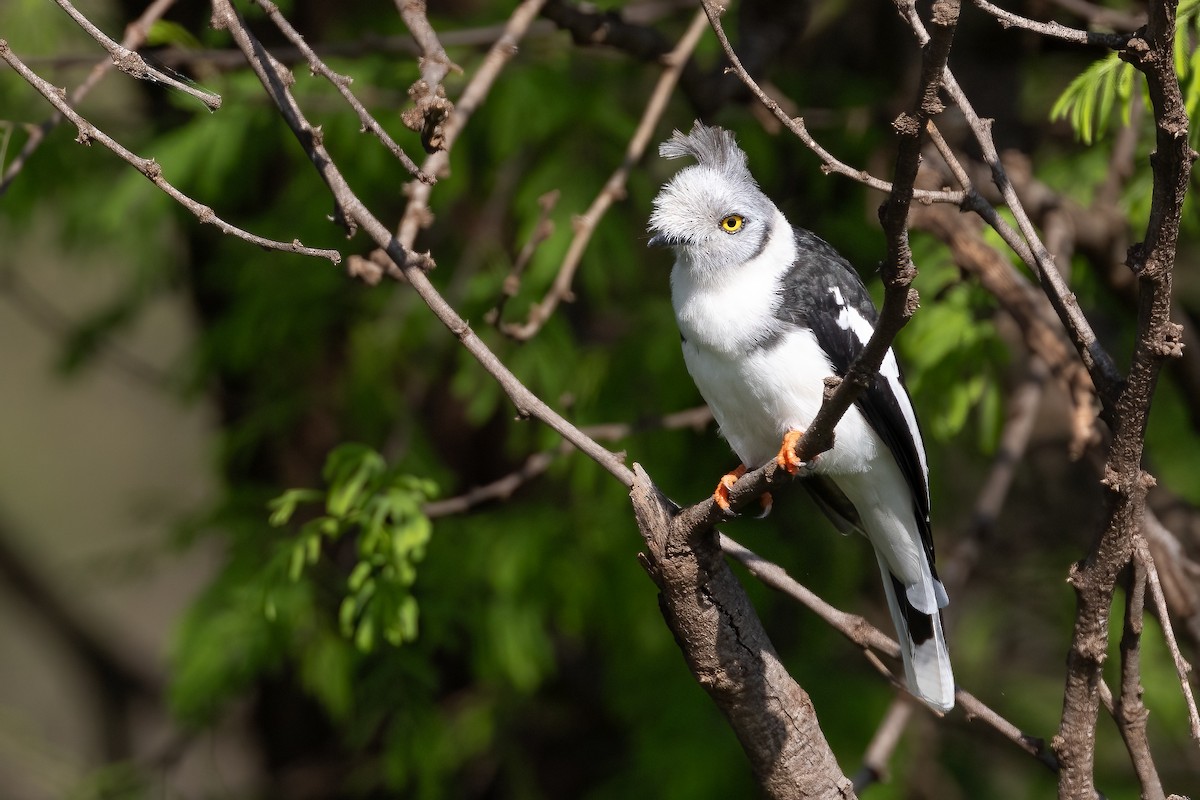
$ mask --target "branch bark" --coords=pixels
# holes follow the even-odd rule
[[[1155,480],[1141,467],[1147,416],[1163,361],[1180,353],[1179,327],[1170,321],[1172,275],[1183,203],[1195,154],[1188,144],[1188,121],[1174,65],[1176,1],[1152,2],[1148,25],[1131,39],[1121,55],[1146,76],[1156,127],[1156,152],[1152,158],[1153,194],[1145,241],[1130,248],[1128,264],[1138,278],[1140,293],[1137,340],[1130,370],[1118,396],[1113,415],[1113,441],[1103,473],[1109,511],[1105,529],[1087,557],[1072,568],[1069,580],[1077,595],[1077,613],[1068,657],[1063,713],[1054,747],[1061,764],[1059,791],[1060,800],[1091,800],[1096,794],[1093,781],[1095,733],[1113,590],[1118,574],[1129,564],[1144,516],[1146,492]]]
[[[767,796],[779,800],[847,800],[856,796],[851,782],[843,775],[819,725],[811,699],[784,668],[740,583],[729,569],[713,528],[690,526],[677,515],[678,507],[658,491],[642,468],[635,464],[635,479],[630,496],[640,531],[648,549],[642,563],[660,590],[660,607],[693,675],[725,715],[743,747]]]

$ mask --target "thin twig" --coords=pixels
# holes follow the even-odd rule
[[[15,178],[48,135],[62,121],[63,116],[56,111],[38,126],[29,128],[28,136],[21,150],[4,171],[0,184],[0,198],[4,195]],[[151,26],[169,10],[176,0],[153,0],[135,21],[128,25],[120,46],[132,50],[143,44]],[[112,69],[115,62],[111,59],[103,59],[94,65],[86,78],[68,95],[67,102],[73,107],[77,107],[104,75]],[[27,63],[33,63],[34,59],[28,59]],[[95,58],[88,56],[89,63]],[[0,157],[0,164],[4,163]]]
[[[637,127],[628,145],[622,162],[610,177],[585,213],[574,221],[574,235],[553,284],[541,302],[532,305],[524,322],[517,324],[501,324],[501,332],[518,341],[529,341],[551,317],[560,302],[573,300],[572,284],[581,259],[600,220],[614,202],[624,197],[626,182],[631,171],[640,160],[666,107],[685,65],[708,25],[704,11],[698,11],[674,49],[663,58],[664,68],[655,86]],[[715,3],[724,8],[723,1]]]
[[[450,70],[461,73],[462,69],[451,61],[427,17],[425,0],[395,0],[399,13],[422,52],[420,63],[420,78],[408,89],[415,106],[402,114],[402,120],[407,127],[421,133],[422,143],[427,152],[434,153],[449,146],[444,124],[454,111],[454,105],[447,99],[442,82]]]
[[[422,165],[422,171],[440,177],[448,167],[450,150],[476,109],[484,102],[493,84],[505,66],[517,52],[517,45],[535,19],[526,17],[526,12],[530,10],[535,17],[545,0],[534,2],[527,0],[514,11],[503,33],[495,42],[459,97],[454,110],[443,126],[444,141],[439,151],[431,154]],[[406,192],[409,198],[395,238],[403,248],[412,248],[418,232],[431,218],[428,202],[432,187],[428,184],[416,183],[408,186]],[[379,264],[381,253],[372,253],[371,261]]]
[[[460,495],[426,504],[422,510],[427,517],[434,518],[467,512],[482,504],[507,499],[521,487],[544,473],[556,459],[576,449],[569,441],[564,440],[555,448],[530,455],[516,470],[490,483],[472,488]],[[597,441],[618,440],[636,433],[652,430],[675,430],[684,428],[701,429],[713,420],[707,405],[695,408],[631,423],[609,423],[582,427],[581,432]]]
[[[240,16],[227,0],[214,0],[214,25],[229,31],[276,106],[325,182],[346,219],[359,226],[392,261],[387,275],[406,281],[447,328],[496,380],[515,405],[520,415],[537,417],[629,487],[635,477],[619,456],[604,448],[552,409],[519,381],[446,301],[432,284],[425,273],[433,264],[428,255],[420,255],[405,247],[370,211],[352,190],[300,108],[289,88],[290,72],[274,59],[251,33]],[[512,14],[505,34],[493,49],[501,48],[510,54],[520,36],[536,16],[541,0],[526,0]],[[499,69],[497,65],[489,68],[488,87]],[[487,89],[481,89],[476,98],[480,102]],[[427,184],[416,183],[415,188],[429,188]],[[468,105],[460,101],[460,113]]]
[[[1169,609],[1165,598],[1155,562],[1144,539],[1139,539],[1135,552],[1135,558],[1141,561],[1145,568],[1147,582],[1169,652],[1173,659],[1188,713],[1190,734],[1193,740],[1200,743],[1200,716],[1189,677],[1192,667],[1183,657],[1178,645],[1170,617]]]
[[[863,756],[863,762],[853,780],[856,791],[860,793],[870,785],[886,781],[888,773],[887,763],[898,744],[916,708],[911,698],[898,694],[892,701],[878,726]]]
[[[0,296],[5,296],[31,323],[49,336],[57,340],[66,339],[77,326],[72,320],[24,279],[16,267],[0,268]],[[170,386],[170,380],[164,371],[131,351],[106,338],[99,347],[99,354],[126,376],[157,390],[163,390]]]
[[[1035,21],[1000,8],[985,0],[971,0],[975,6],[996,18],[1003,28],[1012,27],[1031,31],[1044,36],[1078,44],[1097,45],[1120,50],[1128,41],[1130,34],[1099,33],[1070,28],[1054,21],[1044,23]]]
[[[1056,5],[1086,20],[1090,25],[1131,32],[1135,31],[1145,25],[1147,18],[1144,12],[1128,13],[1118,9],[1106,7],[1092,3],[1087,0],[1050,0]]]
[[[1120,693],[1112,710],[1112,716],[1124,741],[1140,785],[1142,800],[1165,800],[1163,788],[1150,748],[1146,729],[1149,713],[1143,701],[1143,688],[1141,680],[1141,643],[1144,626],[1144,604],[1147,578],[1146,559],[1148,552],[1144,540],[1139,536],[1135,546],[1134,555],[1127,585],[1123,632],[1120,644]]]
[[[350,89],[353,78],[335,72],[325,64],[283,15],[276,4],[268,0],[254,0],[266,13],[275,25],[306,59],[312,71],[328,80],[337,90],[356,113],[364,130],[368,130],[376,136],[409,173],[424,183],[433,183],[436,179],[432,176],[424,173],[400,147],[374,117],[367,110]]]
[[[843,611],[829,604],[805,586],[794,579],[781,567],[763,558],[739,543],[722,534],[719,538],[721,549],[726,555],[743,564],[753,576],[766,585],[779,591],[799,602],[856,645],[863,649],[866,656],[875,657],[873,652],[899,659],[899,644],[860,616]],[[970,693],[956,686],[956,704],[967,716],[968,720],[980,720],[1053,771],[1057,771],[1058,766],[1054,755],[1041,738],[1028,735]],[[901,682],[880,662],[876,665],[894,684],[902,688]],[[938,714],[923,706],[930,714]]]
[[[199,100],[212,112],[221,107],[221,96],[205,92],[172,77],[151,66],[136,52],[111,39],[66,0],[54,0],[58,5],[82,28],[109,53],[116,68],[134,78],[164,84]]]
[[[176,188],[163,177],[161,166],[153,159],[142,158],[128,150],[76,112],[67,102],[62,91],[54,87],[31,70],[13,53],[6,40],[0,39],[0,58],[10,65],[21,77],[48,100],[63,116],[74,124],[78,131],[77,142],[89,146],[93,141],[99,142],[148,178],[153,184],[195,216],[203,224],[211,224],[224,234],[234,236],[263,248],[323,258],[337,265],[342,260],[339,251],[306,247],[298,239],[289,243],[270,240],[245,231],[219,218],[211,208],[194,200]]]
[[[835,157],[820,144],[808,131],[803,118],[790,116],[779,103],[769,96],[743,66],[720,22],[716,4],[710,0],[703,0],[704,7],[716,35],[731,65],[731,69],[763,105],[806,146],[822,160],[822,172],[844,176],[884,193],[891,193],[893,188],[891,183],[875,177],[866,171],[849,166]],[[964,200],[963,192],[916,190],[912,198],[923,203],[939,202],[961,205]]]
[[[555,226],[550,216],[562,193],[557,188],[538,197],[539,215],[529,237],[514,261],[511,269],[503,283],[501,295],[495,306],[486,313],[484,317],[489,324],[499,327],[503,319],[504,310],[508,303],[519,291],[522,276],[538,247],[552,236]]]

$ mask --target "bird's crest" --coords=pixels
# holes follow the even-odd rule
[[[692,156],[700,165],[713,168],[724,172],[749,175],[746,155],[738,146],[732,132],[715,126],[705,126],[697,120],[690,133],[684,134],[678,130],[673,131],[672,138],[660,144],[659,153],[661,157],[671,159]]]

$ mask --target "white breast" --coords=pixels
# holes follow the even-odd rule
[[[730,445],[746,465],[754,468],[777,454],[784,432],[808,427],[822,402],[825,378],[834,373],[810,330],[795,328],[766,347],[760,345],[781,325],[774,317],[780,277],[795,261],[795,241],[784,215],[777,213],[773,238],[753,261],[721,271],[697,274],[685,261],[678,261],[672,272],[672,299],[682,337],[686,365]],[[818,461],[818,470],[831,473],[863,472],[883,446],[854,406],[835,428],[835,447]]]
[[[723,434],[744,464],[753,468],[776,456],[786,431],[807,428],[822,403],[825,378],[834,373],[810,330],[797,328],[772,347],[753,351],[733,359],[688,340],[683,347],[685,361],[694,381],[712,410]],[[817,471],[830,474],[865,472],[883,446],[856,407],[851,407],[835,429],[835,446],[817,461]]]

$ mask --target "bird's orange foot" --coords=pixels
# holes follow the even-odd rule
[[[778,466],[786,470],[790,474],[795,475],[801,467],[809,466],[807,462],[802,461],[796,454],[796,446],[805,431],[794,429],[785,433],[780,449],[776,457],[776,462]]]
[[[745,465],[739,465],[739,467],[723,476],[713,494],[713,500],[726,514],[732,514],[729,498],[729,491],[738,480],[746,473],[747,469]],[[773,500],[770,492],[763,492],[760,498],[760,503],[762,511],[757,518],[764,518],[771,512]]]
[[[746,465],[739,465],[736,469],[722,476],[713,494],[713,499],[720,508],[727,513],[731,513],[731,509],[729,501],[729,491],[739,478],[745,474],[746,470]]]

